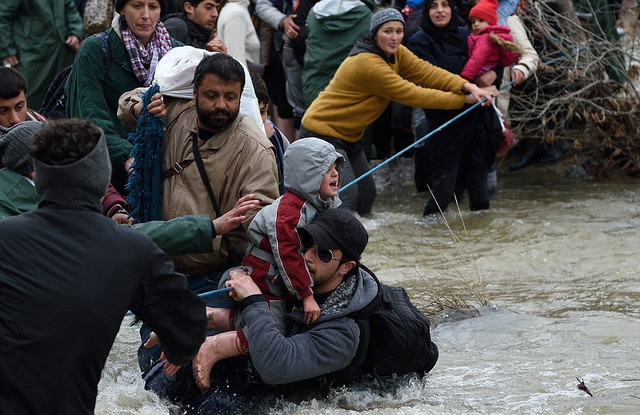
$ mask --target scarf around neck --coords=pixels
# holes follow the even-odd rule
[[[355,275],[350,275],[343,280],[338,286],[320,306],[322,314],[326,315],[330,315],[341,312],[341,311],[346,309],[350,303],[356,289],[356,284],[357,280]]]
[[[383,52],[375,43],[374,39],[367,36],[358,40],[349,53],[349,56],[353,56],[362,53],[372,53],[382,58],[386,62],[390,64],[395,64],[395,54],[388,57]]]
[[[128,27],[123,17],[121,17],[120,22],[121,33],[122,39],[128,54],[133,71],[137,79],[145,86],[149,86],[153,78],[157,63],[171,48],[171,38],[162,22],[158,21],[155,31],[146,47],[143,44]]]

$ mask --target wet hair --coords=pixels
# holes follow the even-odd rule
[[[17,97],[22,92],[27,93],[27,82],[23,75],[19,71],[12,67],[0,67],[0,99],[11,99]]]
[[[267,104],[269,103],[270,99],[267,87],[265,81],[261,78],[259,74],[254,73],[250,73],[251,78],[256,97],[259,103],[261,102]]]
[[[204,57],[195,69],[193,84],[197,90],[206,74],[214,74],[224,81],[229,82],[239,82],[241,87],[241,92],[244,88],[245,82],[245,75],[243,66],[234,58],[227,54],[222,53],[218,53]]]
[[[77,119],[61,119],[46,122],[40,130],[34,137],[29,150],[32,157],[41,162],[53,166],[64,166],[75,162],[83,158],[94,149],[102,135],[102,131],[90,121]]]

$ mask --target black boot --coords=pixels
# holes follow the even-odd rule
[[[563,142],[557,140],[551,144],[543,144],[547,151],[537,159],[540,164],[545,164],[554,162],[560,160],[568,150],[568,146]]]
[[[533,142],[532,139],[522,139],[521,141],[524,148],[524,152],[519,161],[509,167],[509,171],[514,171],[519,170],[532,164],[545,152],[541,148],[540,142]]]

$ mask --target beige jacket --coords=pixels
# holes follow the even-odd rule
[[[517,69],[523,73],[525,80],[534,74],[537,70],[540,59],[538,54],[531,44],[526,31],[520,18],[516,15],[512,15],[507,18],[507,24],[511,31],[514,42],[523,48],[524,52],[512,68],[508,67],[504,68],[503,77],[503,84],[511,81],[511,74],[512,70]],[[497,102],[497,106],[504,119],[509,119],[508,112],[510,97],[510,88],[500,90]]]
[[[240,115],[229,128],[206,141],[198,140],[198,144],[205,168],[219,207],[223,214],[231,210],[240,197],[253,192],[261,202],[261,207],[271,204],[279,195],[274,147],[252,120]],[[217,217],[195,162],[193,162],[181,172],[163,181],[163,219],[168,220],[179,216],[195,214],[208,214],[212,219]],[[194,159],[192,152],[192,138],[197,135],[197,115],[194,101],[165,97],[165,105],[167,109],[167,129],[165,133],[165,144],[163,169],[167,170],[176,163]],[[173,258],[177,269],[187,275],[227,268],[226,247],[221,243],[222,237],[216,237],[213,241],[213,253],[181,255]],[[228,234],[233,247],[241,253],[245,253],[248,243],[247,228],[258,210],[248,212],[246,221]],[[128,107],[136,103],[138,94],[134,91],[127,97],[123,96],[120,101],[119,116],[126,125],[134,121]]]
[[[512,69],[521,70],[527,80],[536,71],[539,63],[539,55],[533,47],[528,37],[525,29],[520,18],[516,15],[508,16],[507,24],[510,29],[514,42],[523,48],[524,52]]]

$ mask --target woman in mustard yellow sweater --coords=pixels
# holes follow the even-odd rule
[[[370,170],[360,143],[366,128],[382,114],[391,101],[414,107],[437,109],[459,109],[466,103],[472,104],[486,97],[489,106],[492,97],[497,95],[496,87],[480,88],[460,77],[420,59],[401,44],[404,34],[404,21],[400,12],[392,8],[380,10],[372,16],[369,35],[356,43],[350,54],[339,67],[330,83],[311,104],[303,116],[300,137],[319,137],[333,144],[346,160],[340,179],[341,186],[348,183]],[[369,213],[376,195],[373,177],[369,176],[339,194],[344,208],[363,214]]]

